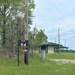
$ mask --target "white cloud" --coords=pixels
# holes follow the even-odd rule
[[[73,17],[69,18],[68,18],[62,21],[58,24],[57,23],[57,27],[59,27],[63,32],[71,30],[74,30],[75,28],[75,18],[71,18]]]
[[[74,39],[75,35],[74,36],[75,30],[74,32],[75,28],[75,0],[35,0],[36,6],[34,13],[34,16],[36,16],[34,19],[34,26],[36,23],[36,27],[39,29],[45,29],[45,32],[49,38],[49,39],[52,38],[57,38],[58,33],[57,32],[58,28],[60,28],[60,30],[62,41],[64,39],[68,39],[68,42],[70,42],[71,37],[73,41],[74,40],[75,41]],[[71,44],[73,42],[72,40]]]

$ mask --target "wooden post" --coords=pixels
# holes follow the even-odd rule
[[[25,16],[24,24],[25,22],[24,29],[24,40],[28,40],[28,0],[25,0],[25,15],[24,18]]]
[[[25,22],[24,29],[24,40],[28,40],[28,0],[25,0],[25,14],[24,19],[25,17],[24,24]],[[24,52],[24,63],[27,64],[28,64],[28,47]],[[25,62],[25,60],[26,60],[26,61]]]
[[[18,67],[19,65],[19,44],[18,46]]]

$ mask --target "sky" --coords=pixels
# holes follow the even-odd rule
[[[54,42],[58,43],[58,27],[60,30],[60,42],[62,45],[66,45],[66,46],[70,48],[68,49],[74,49],[75,51],[75,0],[33,0],[35,1],[35,5],[36,5],[35,9],[33,13],[34,16],[33,21],[33,25],[30,27],[33,28],[36,24],[36,27],[38,30],[43,29],[48,38],[49,43],[50,42]]]

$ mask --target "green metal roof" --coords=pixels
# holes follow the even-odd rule
[[[68,47],[61,45],[60,44],[60,49],[61,48],[68,48]],[[59,46],[56,46],[58,47],[54,47],[57,48],[59,47]]]
[[[58,46],[59,44],[51,42],[43,42],[41,45],[41,46],[45,45],[50,46]]]
[[[51,42],[44,42],[40,45],[43,46],[55,46],[53,47],[58,48],[59,46],[59,44]],[[61,48],[69,48],[67,47],[66,47],[60,44],[60,49]]]

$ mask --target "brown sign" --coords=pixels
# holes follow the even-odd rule
[[[28,47],[26,46],[19,46],[19,49],[28,49]]]

